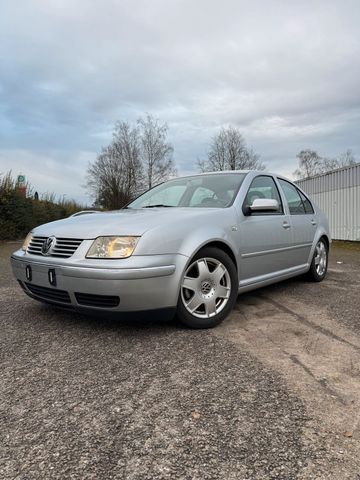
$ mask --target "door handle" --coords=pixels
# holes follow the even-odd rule
[[[289,229],[291,227],[290,223],[284,221],[282,225],[284,227],[282,228]]]
[[[312,225],[315,226],[317,225],[317,222],[316,221],[312,219],[311,222]]]

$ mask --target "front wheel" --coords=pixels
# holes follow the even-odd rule
[[[316,245],[315,250],[310,268],[308,275],[309,279],[313,281],[318,282],[322,281],[325,277],[327,272],[328,264],[328,255],[329,249],[327,244],[325,240],[321,238]]]
[[[177,317],[180,322],[189,327],[198,329],[214,327],[222,322],[232,309],[237,298],[238,286],[237,272],[234,263],[226,253],[214,247],[207,247],[198,252],[191,261],[182,279],[177,309]]]

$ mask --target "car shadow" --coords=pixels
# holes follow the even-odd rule
[[[35,310],[34,314],[42,319],[49,318],[59,324],[70,326],[75,324],[80,327],[114,331],[141,330],[149,332],[157,332],[160,330],[190,330],[178,322],[176,318],[174,309],[168,309],[126,313],[120,312],[95,312],[91,310],[78,310],[63,308],[56,305],[44,304],[38,304],[32,304]],[[251,304],[256,296],[270,296],[278,292],[291,291],[294,287],[313,283],[307,281],[306,277],[300,276],[285,280],[281,282],[260,288],[245,292],[238,296],[237,301],[234,308],[236,309],[242,304]]]
[[[63,308],[56,305],[44,304],[40,304],[35,306],[42,318],[50,316],[53,321],[70,326],[75,324],[80,327],[107,330],[143,330],[176,329],[177,327],[174,310],[156,310],[145,312],[131,312],[127,313],[119,312],[103,312],[85,311]]]

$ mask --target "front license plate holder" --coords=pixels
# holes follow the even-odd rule
[[[55,286],[56,286],[56,274],[55,269],[49,269],[48,272],[48,278],[50,285]]]
[[[25,270],[25,274],[27,281],[31,282],[32,280],[32,270],[30,265],[26,265]]]

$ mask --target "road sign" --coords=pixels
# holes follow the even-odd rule
[[[26,192],[26,180],[25,175],[21,174],[19,174],[17,178],[17,183],[19,192],[24,193]]]
[[[25,183],[25,176],[23,175],[18,175],[18,181],[19,185],[21,183]]]

